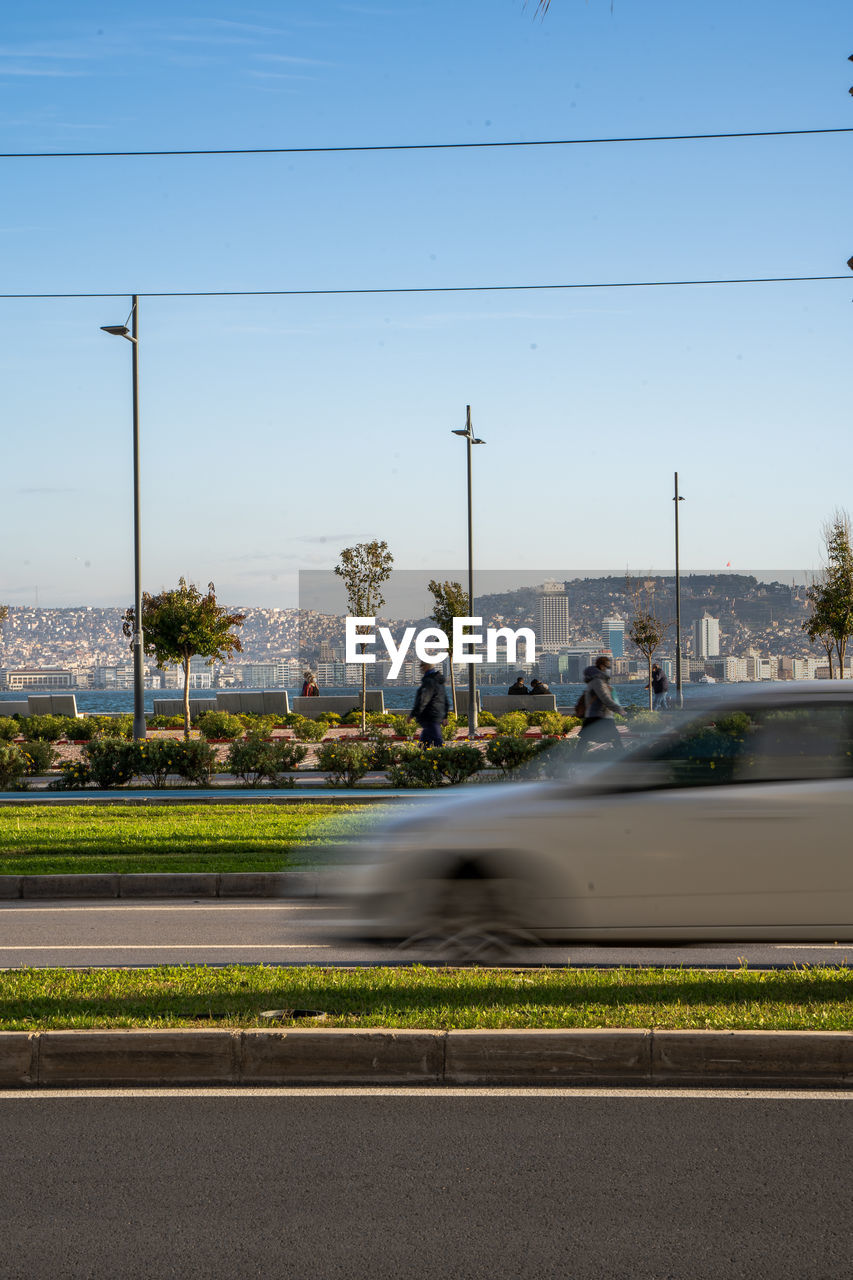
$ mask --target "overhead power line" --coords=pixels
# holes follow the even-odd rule
[[[136,289],[119,292],[13,293],[0,294],[0,300],[27,300],[125,298],[133,295],[150,298],[235,297],[302,297],[501,292],[690,287],[838,281],[851,279],[846,275],[795,276],[678,280],[618,281],[561,283],[428,286],[307,289],[146,291]]]
[[[291,155],[485,149],[665,142],[839,134],[853,132],[853,127],[815,129],[746,131],[679,135],[657,135],[591,138],[566,138],[508,141],[453,142],[293,147],[218,148],[128,150],[106,151],[35,151],[0,153],[0,159],[33,158],[126,158],[233,155]]]

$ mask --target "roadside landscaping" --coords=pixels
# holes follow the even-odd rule
[[[115,804],[54,806],[12,805],[0,809],[0,875],[100,873],[274,871],[317,865],[323,848],[354,838],[370,828],[387,806],[291,803],[258,805],[196,804],[145,806]]]
[[[844,967],[820,967],[774,972],[686,970],[472,970],[388,967],[365,969],[261,966],[171,966],[134,970],[13,970],[0,972],[0,1031],[21,1031],[97,1028],[233,1027],[238,1028],[290,1026],[443,1030],[466,1029],[634,1028],[666,1030],[789,1030],[848,1031],[853,1029],[853,972]]]

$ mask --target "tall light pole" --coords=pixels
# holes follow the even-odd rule
[[[471,409],[469,404],[466,408],[466,429],[453,429],[453,434],[464,437],[467,443],[467,503],[468,525],[468,610],[469,616],[473,616],[474,593],[473,582],[473,533],[472,510],[472,445],[485,444],[484,440],[474,436],[471,419]],[[468,738],[475,739],[477,731],[477,721],[475,664],[471,662],[468,669]]]
[[[100,326],[104,332],[127,339],[132,345],[132,405],[133,427],[133,496],[134,548],[134,628],[132,638],[134,702],[133,725],[133,737],[138,740],[144,740],[146,736],[146,725],[144,711],[144,684],[141,567],[139,451],[139,420],[138,321],[138,295],[132,295],[131,328],[126,325]]]
[[[676,686],[678,707],[683,708],[682,654],[681,647],[681,602],[680,579],[679,542],[679,502],[685,499],[679,496],[678,487],[678,472],[674,476],[675,548],[675,580],[676,602]]]

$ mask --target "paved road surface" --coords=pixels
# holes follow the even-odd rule
[[[429,958],[426,953],[396,952],[387,947],[344,944],[332,932],[330,907],[325,902],[105,902],[76,902],[41,904],[26,900],[0,904],[0,967],[97,966],[149,965],[171,963],[309,963],[342,964],[396,963]],[[782,945],[746,943],[645,948],[631,945],[620,947],[562,946],[519,952],[518,962],[536,964],[632,964],[737,966],[742,956],[753,967],[790,964],[837,964],[853,961],[853,945]]]
[[[0,1095],[0,1214],[4,1230],[0,1274],[5,1280],[136,1280],[277,1277],[330,1280],[558,1278],[562,1280],[833,1280],[851,1275],[853,1248],[849,1168],[853,1123],[851,1095],[737,1096],[569,1091],[270,1090],[132,1094]]]

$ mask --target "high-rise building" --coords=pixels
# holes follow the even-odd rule
[[[701,659],[720,656],[719,630],[719,619],[703,614],[694,624],[694,657]]]
[[[602,640],[604,647],[610,649],[614,658],[620,658],[624,656],[625,622],[619,617],[605,617],[602,621]]]
[[[568,646],[569,638],[569,601],[563,583],[544,582],[541,593],[537,597],[535,634],[537,651],[556,652]]]

